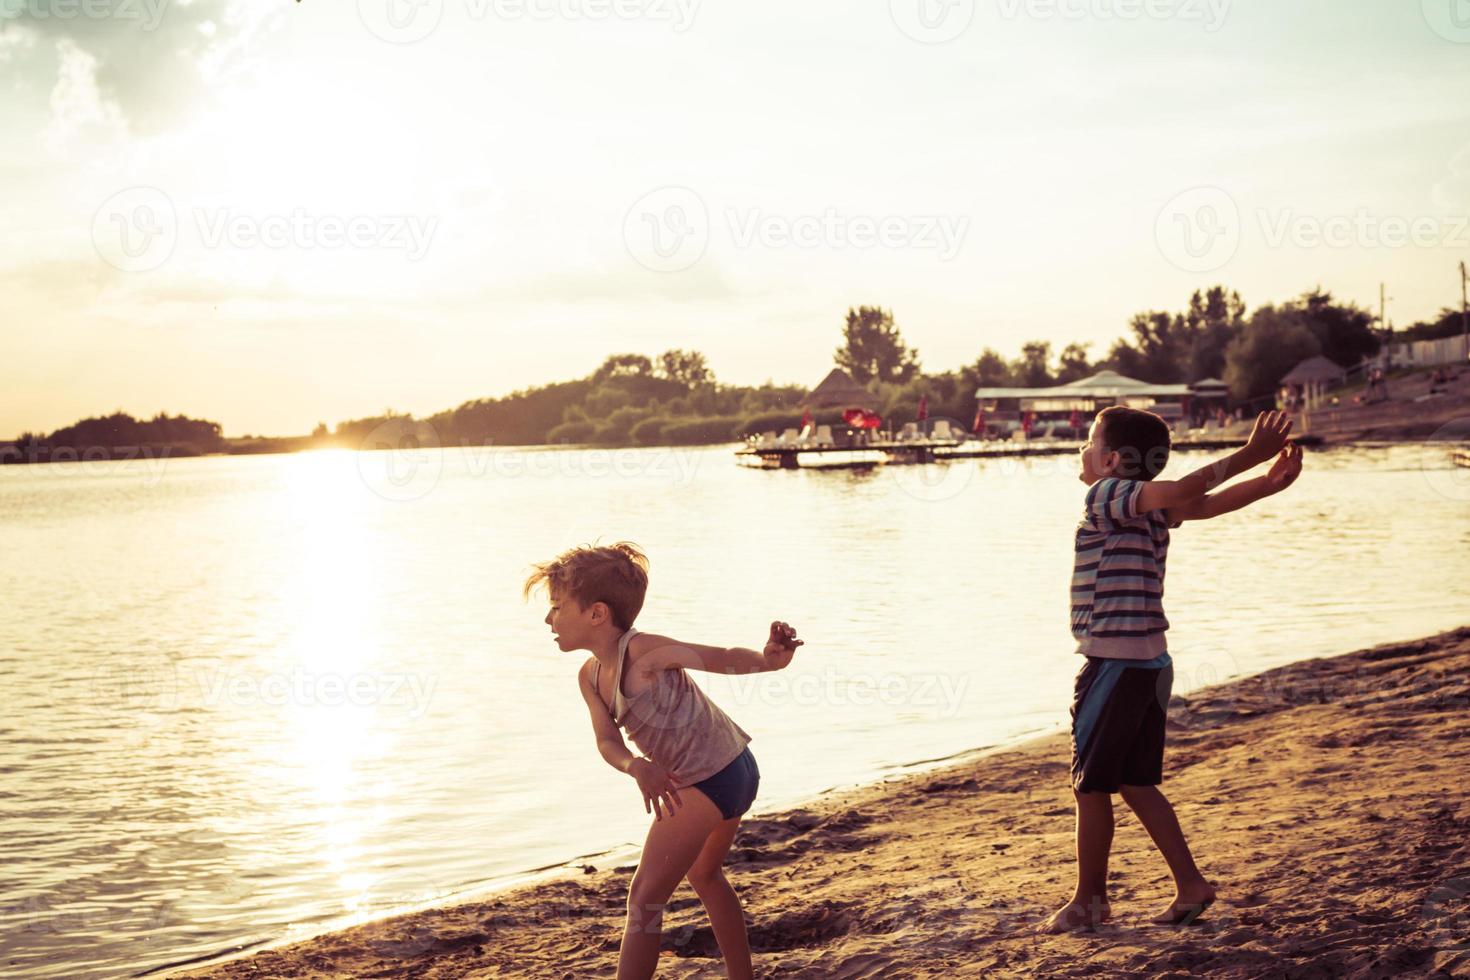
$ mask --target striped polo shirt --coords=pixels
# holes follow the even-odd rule
[[[1167,621],[1162,604],[1163,584],[1170,529],[1164,510],[1141,512],[1137,508],[1144,481],[1107,478],[1095,482],[1087,491],[1085,512],[1075,534],[1075,560],[1071,591],[1071,630],[1078,643],[1077,652],[1086,656],[1122,660],[1150,660],[1166,652]]]

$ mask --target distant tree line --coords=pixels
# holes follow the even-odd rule
[[[931,416],[969,421],[974,412],[977,387],[1041,387],[1071,382],[1107,369],[1151,383],[1190,383],[1209,378],[1223,378],[1237,402],[1269,396],[1287,370],[1303,359],[1320,354],[1347,368],[1379,350],[1381,340],[1371,313],[1317,288],[1281,305],[1267,304],[1250,313],[1238,293],[1219,285],[1192,293],[1183,311],[1140,311],[1129,320],[1129,333],[1115,341],[1101,360],[1091,361],[1089,343],[1068,343],[1055,353],[1050,341],[1027,341],[1013,359],[985,346],[973,362],[950,372],[924,373],[918,351],[908,346],[890,310],[863,305],[847,311],[834,362],[871,393],[870,408],[892,423],[913,420],[923,399]],[[436,440],[445,445],[593,444],[611,446],[709,444],[741,439],[749,434],[798,426],[807,389],[789,385],[734,386],[720,383],[701,352],[673,348],[654,358],[636,353],[614,354],[586,378],[527,388],[502,397],[478,399],[422,419],[387,409],[382,415],[319,425],[309,438],[255,440],[253,449],[224,443],[217,423],[161,414],[144,422],[120,413],[84,421],[46,436],[25,433],[20,444],[70,447],[172,445],[191,451],[273,451],[317,445],[361,446],[375,438]],[[1446,309],[1440,319],[1396,333],[1395,340],[1429,339],[1459,332],[1460,312]],[[817,424],[841,423],[841,408],[814,413]]]
[[[781,422],[796,423],[806,388],[768,383],[755,387],[720,384],[701,352],[674,349],[654,359],[638,353],[614,354],[587,378],[528,388],[503,397],[474,400],[424,419],[442,445],[482,445],[588,444],[613,446],[710,444],[737,440],[750,431]],[[339,445],[356,445],[390,420],[407,418],[388,411],[385,415],[340,422],[328,438]]]
[[[1394,341],[1399,342],[1406,342],[1441,339],[1461,335],[1465,329],[1465,319],[1461,309],[1444,308],[1436,321],[1420,322],[1403,331],[1394,333]]]
[[[971,364],[948,372],[924,373],[918,351],[907,345],[891,311],[874,305],[848,309],[833,362],[871,392],[869,407],[894,424],[913,420],[923,399],[931,416],[952,418],[968,424],[975,412],[975,389],[982,387],[1041,387],[1078,380],[1105,368],[1155,384],[1223,378],[1240,401],[1272,394],[1280,377],[1300,360],[1320,352],[1346,366],[1379,349],[1372,316],[1317,289],[1281,306],[1265,305],[1249,315],[1239,293],[1217,286],[1193,293],[1182,312],[1143,311],[1130,318],[1130,335],[1117,339],[1103,359],[1092,361],[1088,344],[1069,343],[1055,353],[1050,341],[1028,341],[1012,359],[987,346]],[[655,359],[638,353],[614,354],[587,378],[525,389],[503,397],[475,400],[423,420],[443,444],[477,445],[584,444],[617,446],[703,444],[737,440],[753,433],[797,427],[803,418],[804,387],[771,385],[748,387],[721,384],[699,351],[669,350]],[[357,445],[391,419],[398,426],[415,420],[391,413],[338,423],[330,438],[340,445]],[[813,413],[816,424],[841,424],[841,408]]]
[[[168,450],[170,455],[185,456],[221,452],[227,447],[218,422],[159,413],[151,419],[137,419],[119,410],[108,416],[88,418],[48,434],[25,432],[16,439],[15,447],[23,457],[37,458],[48,457],[58,450],[86,451],[135,449]]]

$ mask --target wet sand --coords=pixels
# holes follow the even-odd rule
[[[1166,870],[1142,829],[1120,801],[1110,883],[1115,920],[1093,932],[1043,937],[1034,928],[1068,896],[1072,883],[1072,814],[1066,736],[1054,735],[926,773],[832,796],[807,808],[747,820],[732,852],[727,874],[745,903],[758,977],[1150,976],[1303,977],[1470,976],[1470,626],[1436,637],[1293,665],[1173,699],[1165,784],[1201,866],[1221,892],[1219,902],[1191,927],[1164,927],[1147,923],[1173,896]],[[612,977],[631,867],[576,873],[480,901],[407,915],[273,949],[182,975],[223,980],[286,978]],[[724,972],[704,913],[687,886],[677,891],[668,917],[659,977],[720,977]]]

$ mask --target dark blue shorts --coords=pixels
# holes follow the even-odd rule
[[[726,820],[741,816],[749,810],[756,796],[759,784],[759,771],[753,755],[747,746],[736,759],[719,772],[693,785],[713,802]]]
[[[1153,786],[1162,782],[1167,708],[1173,683],[1172,661],[1167,653],[1148,661],[1088,658],[1077,676],[1072,711],[1073,754],[1071,771],[1073,788],[1080,792],[1118,793],[1122,785]]]

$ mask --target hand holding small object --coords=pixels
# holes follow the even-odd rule
[[[795,629],[785,622],[777,621],[771,624],[769,637],[762,653],[771,669],[781,669],[789,665],[793,659],[796,648],[805,643],[797,637]]]

